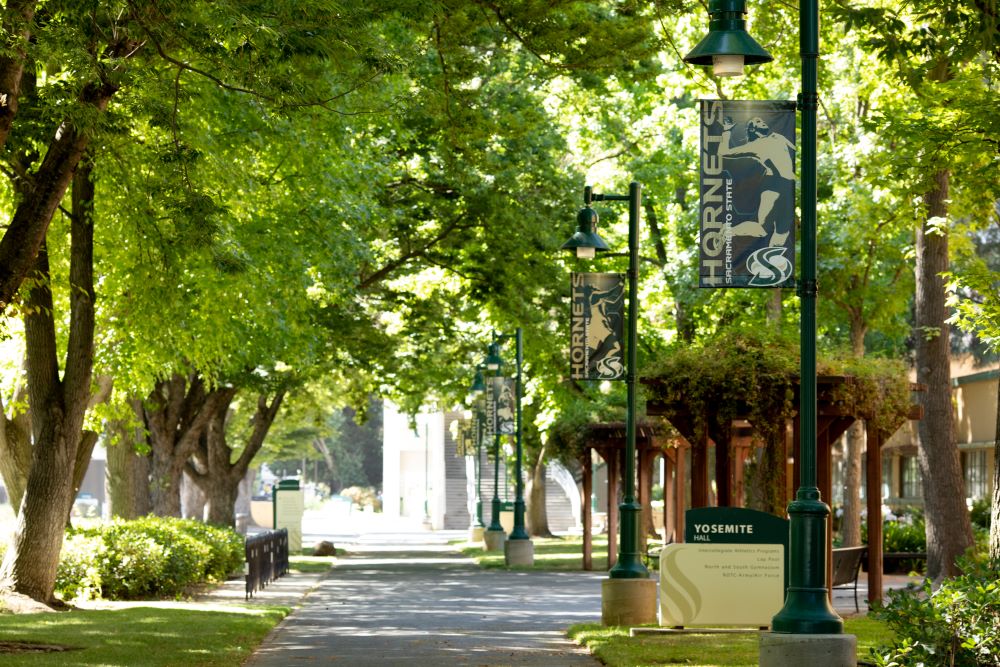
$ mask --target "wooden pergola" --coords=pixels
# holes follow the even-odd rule
[[[588,425],[584,448],[580,461],[583,471],[582,507],[583,539],[583,566],[585,570],[593,570],[592,545],[592,517],[590,500],[593,489],[592,450],[597,452],[606,463],[608,469],[607,496],[608,563],[609,567],[617,561],[618,515],[618,496],[626,442],[626,426],[624,422],[609,422]],[[643,536],[653,531],[653,519],[650,505],[653,471],[656,458],[661,455],[670,462],[679,461],[683,472],[684,460],[683,455],[678,456],[677,438],[668,438],[669,430],[661,423],[648,420],[637,423],[636,436],[637,501],[642,507],[640,531]],[[683,487],[681,487],[680,501],[677,505],[682,518],[684,502]]]
[[[752,452],[754,429],[749,419],[749,410],[738,408],[728,429],[696,428],[696,424],[715,424],[718,420],[709,414],[693,415],[682,398],[669,403],[652,399],[647,402],[647,415],[664,417],[683,438],[669,438],[665,428],[651,421],[641,422],[637,428],[638,501],[643,507],[642,535],[652,531],[652,517],[649,505],[653,468],[657,456],[663,455],[666,471],[664,519],[665,533],[676,541],[683,541],[687,490],[686,449],[691,449],[691,507],[710,506],[709,451],[715,449],[715,493],[718,506],[742,506],[744,499],[743,474],[744,464]],[[817,380],[817,478],[822,497],[828,501],[832,496],[832,445],[859,418],[867,424],[866,478],[865,482],[868,517],[881,517],[881,448],[893,433],[909,419],[919,419],[923,416],[919,406],[911,404],[905,414],[852,414],[836,397],[836,392],[852,379],[848,376],[819,376]],[[617,557],[617,509],[618,481],[625,444],[625,426],[620,423],[592,424],[588,429],[583,456],[583,479],[584,569],[592,569],[592,542],[589,498],[592,490],[591,450],[596,450],[608,464],[608,551],[609,567]],[[790,501],[799,483],[799,421],[797,414],[785,424],[784,457],[793,461],[790,480],[784,467],[777,482],[785,490],[785,502]],[[868,601],[882,600],[882,549],[868,549]],[[868,527],[868,544],[882,544],[882,523],[871,520]],[[827,531],[828,548],[832,548],[832,516]],[[828,584],[832,579],[832,559],[827,558]]]

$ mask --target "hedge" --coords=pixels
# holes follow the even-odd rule
[[[224,580],[229,574],[242,568],[244,557],[244,539],[233,530],[212,526],[195,521],[170,518],[146,517],[132,521],[117,521],[94,528],[68,531],[61,555],[56,580],[56,594],[63,599],[91,598],[130,599],[177,596],[192,584]]]

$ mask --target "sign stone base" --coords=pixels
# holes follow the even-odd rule
[[[804,665],[821,665],[825,667],[854,667],[857,663],[856,649],[857,641],[855,635],[843,634],[793,634],[772,632],[760,634],[760,645],[759,666],[764,667],[800,667]]]

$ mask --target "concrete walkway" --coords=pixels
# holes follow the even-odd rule
[[[285,604],[296,608],[269,636],[245,664],[249,667],[273,667],[312,663],[368,666],[443,667],[453,665],[485,666],[593,667],[601,663],[563,636],[567,627],[575,623],[600,621],[600,581],[607,576],[605,572],[546,572],[482,570],[460,555],[449,542],[466,538],[466,531],[419,532],[410,525],[382,525],[370,519],[353,525],[337,521],[338,533],[330,531],[325,520],[306,526],[305,544],[328,538],[347,553],[325,574],[293,574],[280,578],[255,595],[254,603]],[[242,582],[236,581],[209,594],[215,602],[243,603]],[[855,615],[853,590],[836,590],[833,607],[844,617]],[[863,574],[857,589],[861,616],[865,613],[866,578]],[[901,587],[916,579],[886,575],[885,587]]]
[[[492,666],[517,665],[573,667],[600,665],[589,653],[566,639],[563,633],[571,623],[600,621],[600,581],[605,573],[512,572],[503,570],[482,570],[447,546],[450,533],[414,533],[406,534],[358,536],[354,543],[337,543],[349,552],[304,598],[301,605],[278,626],[246,664],[253,667],[282,667],[295,664],[332,663],[361,667],[369,665],[405,665],[409,667],[456,665]]]

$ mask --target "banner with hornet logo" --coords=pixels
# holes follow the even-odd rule
[[[570,359],[572,379],[593,380],[622,380],[625,374],[624,351],[624,304],[625,286],[624,275],[619,273],[575,273],[571,274],[571,292]]]
[[[495,384],[497,432],[502,435],[514,435],[516,430],[515,412],[516,408],[516,380],[512,378],[495,377],[494,380]]]
[[[782,287],[794,285],[795,209],[795,103],[788,101],[756,101],[700,100],[700,287]]]
[[[486,443],[492,443],[494,439],[496,431],[496,399],[495,384],[490,377],[486,382],[485,410],[483,436]]]

